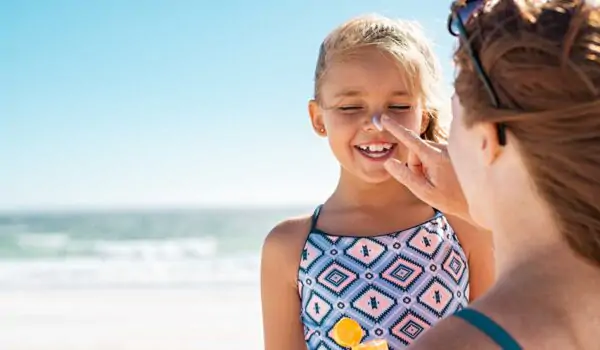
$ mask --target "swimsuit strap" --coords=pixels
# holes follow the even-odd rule
[[[459,317],[486,335],[504,350],[522,350],[522,348],[510,334],[494,321],[479,311],[469,308],[464,308],[453,315]]]
[[[309,233],[312,233],[316,228],[317,222],[323,206],[323,204],[317,206],[311,217],[311,225]]]

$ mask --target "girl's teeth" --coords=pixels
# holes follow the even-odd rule
[[[379,152],[388,151],[393,146],[390,144],[375,144],[371,145],[363,145],[359,146],[360,149],[365,151],[372,152]]]
[[[388,153],[369,153],[368,156],[372,158],[377,158],[385,156]]]
[[[357,147],[363,154],[371,158],[379,158],[387,156],[390,152],[393,147],[393,144],[373,144],[369,145],[361,145]]]

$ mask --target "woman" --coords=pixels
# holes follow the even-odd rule
[[[420,338],[410,349],[598,349],[600,319],[600,9],[591,2],[573,0],[551,1],[500,0],[496,1],[461,1],[453,7],[448,28],[461,39],[455,56],[458,69],[453,100],[454,117],[447,152],[439,146],[426,143],[389,119],[383,119],[384,127],[410,148],[412,152],[406,165],[390,159],[386,165],[388,171],[422,199],[440,210],[458,215],[493,232],[496,255],[497,282],[485,295],[466,309],[443,321]]]

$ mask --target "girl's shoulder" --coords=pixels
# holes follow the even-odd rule
[[[466,254],[470,255],[471,252],[482,249],[487,250],[493,250],[493,239],[491,232],[480,227],[474,225],[458,217],[446,214],[443,214],[450,227],[460,242]]]
[[[279,223],[269,232],[264,241],[263,250],[271,246],[275,246],[279,249],[289,250],[296,246],[303,246],[307,236],[308,236],[310,230],[312,219],[312,215],[306,215],[287,219]]]
[[[305,215],[303,216],[286,219],[278,224],[269,232],[264,241],[262,249],[262,259],[261,264],[264,272],[270,266],[276,267],[280,272],[281,270],[290,271],[289,275],[296,284],[296,275],[298,266],[300,262],[302,251],[311,227],[312,219],[312,215]]]

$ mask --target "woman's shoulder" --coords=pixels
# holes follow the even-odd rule
[[[449,350],[470,349],[543,349],[575,349],[590,348],[577,343],[573,329],[564,325],[565,320],[558,317],[548,317],[549,312],[541,312],[542,308],[529,300],[521,298],[515,298],[511,288],[506,288],[499,293],[496,288],[469,306],[471,316],[453,316],[445,318],[429,330],[410,347],[411,350],[445,349]]]
[[[498,329],[507,334],[509,338],[512,338],[511,331],[513,327],[505,328],[507,319],[495,319],[499,312],[491,312],[497,309],[501,304],[505,310],[508,303],[508,309],[515,305],[515,300],[506,300],[498,293],[496,288],[480,299],[470,304],[468,309],[460,311],[453,315],[442,320],[421,337],[411,346],[410,350],[442,349],[454,350],[463,349],[498,349],[499,347],[511,345],[507,349],[514,349],[514,343],[508,344],[505,338],[501,339],[497,337],[498,333]],[[509,318],[519,317],[519,312],[512,311]],[[479,317],[466,317],[473,314],[479,315]],[[496,341],[500,341],[501,345]]]
[[[417,350],[444,349],[448,350],[471,349],[478,349],[482,350],[489,349],[498,349],[497,345],[490,341],[485,334],[478,332],[475,328],[471,327],[456,317],[447,317],[439,322],[420,337],[411,345],[410,350]]]

